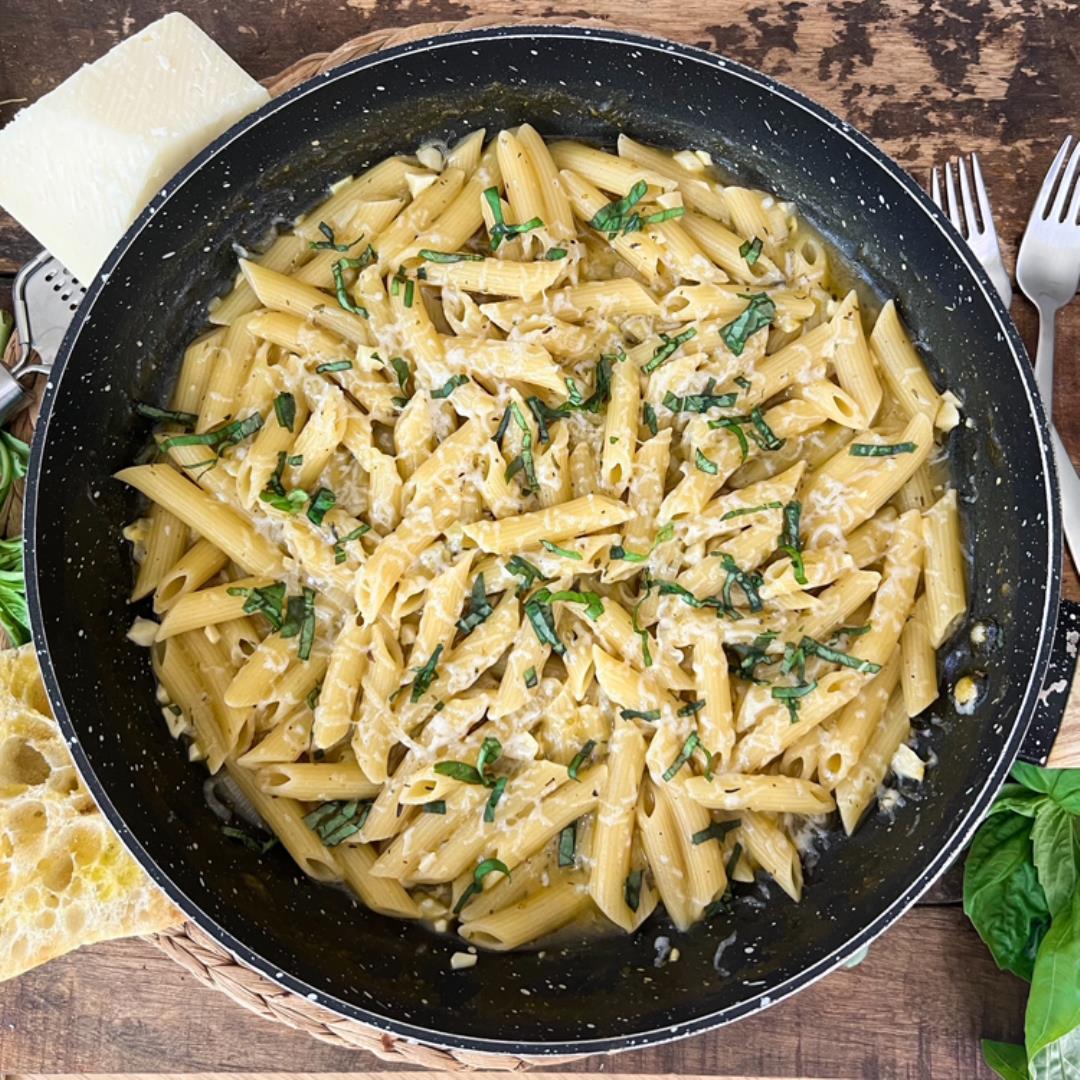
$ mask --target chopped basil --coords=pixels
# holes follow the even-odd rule
[[[344,536],[338,539],[333,546],[335,564],[340,564],[345,562],[347,558],[347,554],[345,550],[344,545],[357,539],[364,535],[371,530],[371,526],[365,523],[363,523]]]
[[[791,724],[798,723],[798,714],[799,700],[818,687],[816,680],[809,683],[803,683],[793,686],[774,686],[771,690],[772,698],[783,701],[788,708]]]
[[[265,854],[279,842],[277,837],[273,836],[266,839],[258,839],[245,829],[235,826],[223,824],[220,828],[221,833],[227,837],[239,841],[248,849],[259,855]]]
[[[538,676],[535,666],[530,666],[524,673],[524,680],[526,688],[531,689],[536,687],[538,683]]]
[[[506,433],[512,416],[510,406],[507,405],[492,440],[501,447],[502,440]]]
[[[843,637],[849,638],[861,636],[871,631],[872,627],[869,623],[858,627],[846,627],[840,628],[834,632],[833,641]]]
[[[464,374],[457,374],[450,377],[440,388],[431,391],[430,395],[432,399],[445,399],[450,397],[456,389],[469,381],[469,377]]]
[[[742,297],[749,300],[747,308],[731,322],[720,329],[721,338],[735,356],[741,355],[749,339],[754,333],[771,325],[776,309],[775,304],[767,294],[759,293]]]
[[[563,867],[569,867],[575,864],[577,822],[575,820],[560,831],[558,846],[558,866]]]
[[[653,722],[660,720],[662,712],[658,709],[648,710],[620,709],[620,717],[625,720],[629,720],[638,719]]]
[[[476,785],[483,785],[483,780],[474,765],[458,761],[444,761],[434,764],[434,772],[438,775],[446,776],[459,782]]]
[[[703,414],[712,408],[725,408],[734,406],[739,395],[732,393],[718,395],[713,393],[707,388],[705,393],[678,396],[669,391],[665,394],[662,404],[672,412],[685,412]]]
[[[724,611],[733,611],[732,594],[733,587],[737,585],[744,593],[751,611],[755,613],[761,611],[763,606],[759,591],[762,581],[759,575],[741,570],[730,555],[726,553],[713,552],[721,556],[723,568],[728,572],[722,594]]]
[[[710,460],[700,449],[695,449],[695,466],[698,470],[711,475],[717,475],[719,470],[717,464]]]
[[[283,495],[278,494],[270,489],[266,489],[260,493],[260,499],[275,509],[291,515],[296,513],[308,504],[308,494],[300,489],[293,490]]]
[[[575,561],[582,561],[583,556],[579,552],[560,547],[551,541],[546,539],[541,539],[540,543],[543,548],[549,552]]]
[[[356,304],[349,295],[344,279],[343,273],[346,268],[357,268],[364,264],[362,259],[353,259],[343,258],[336,261],[332,267],[332,274],[336,298],[339,306],[343,309],[364,318],[368,318],[368,313],[365,307]]]
[[[689,590],[677,582],[658,580],[654,582],[658,585],[659,595],[674,595],[679,597],[691,607],[698,608],[709,606],[719,606],[719,602],[712,598],[700,599]]]
[[[754,427],[753,435],[761,448],[767,451],[775,451],[780,449],[784,444],[786,440],[778,438],[765,420],[761,408],[754,408],[750,414],[750,419]]]
[[[707,827],[692,834],[691,839],[693,845],[699,845],[712,840],[722,840],[727,833],[739,826],[740,821],[737,819],[719,822],[713,822]]]
[[[728,880],[728,885],[724,895],[725,899],[730,898],[731,890],[731,882],[735,871],[743,853],[743,849],[740,842],[736,842],[733,847],[725,866],[725,875]]]
[[[792,564],[793,575],[797,583],[804,586],[808,584],[802,553],[802,542],[800,532],[801,502],[793,500],[785,505],[783,517],[783,529],[780,539],[779,549],[789,556]]]
[[[521,438],[521,451],[518,456],[513,459],[505,471],[505,478],[508,482],[518,472],[524,470],[526,478],[526,494],[530,493],[538,488],[539,484],[535,470],[535,463],[532,451],[532,436],[531,431],[525,418],[516,402],[511,402],[509,407],[512,417],[522,433]]]
[[[595,368],[593,392],[588,399],[583,399],[580,392],[571,378],[567,380],[569,395],[568,406],[596,414],[611,400],[611,381],[614,362],[625,360],[625,353],[620,350],[614,354],[602,354]]]
[[[642,600],[632,608],[632,628],[634,633],[638,635],[641,641],[644,667],[648,668],[652,666],[653,661],[649,645],[650,636],[647,629],[640,627],[638,620],[638,613],[641,605],[644,601]]]
[[[401,286],[407,281],[404,266],[399,265],[391,279],[389,291],[391,296],[395,297],[400,294]]]
[[[318,365],[315,369],[315,373],[334,373],[351,369],[353,365],[351,360],[341,360]]]
[[[684,216],[685,212],[685,208],[681,206],[664,209],[645,216],[642,220],[644,224],[658,224]]]
[[[489,781],[484,771],[488,765],[494,765],[502,755],[502,743],[497,739],[492,739],[489,734],[480,747],[480,752],[476,756],[476,770],[480,775],[480,782],[486,787],[490,787],[495,784],[494,780]]]
[[[406,280],[403,301],[404,307],[411,308],[414,300],[415,282],[410,278]]]
[[[678,709],[677,714],[680,717],[686,717],[693,716],[703,708],[706,703],[704,699],[696,699]]]
[[[867,444],[855,443],[850,445],[849,452],[850,456],[869,457],[884,457],[907,453],[915,453],[918,449],[918,445],[910,441],[894,444]]]
[[[649,184],[642,178],[634,184],[626,195],[601,207],[588,222],[589,226],[610,236],[616,235],[627,226],[627,216],[631,210],[647,193]]]
[[[666,782],[670,782],[679,771],[690,759],[695,751],[701,745],[697,733],[691,733],[687,738],[679,754],[668,769],[663,774],[662,779]]]
[[[544,257],[546,261],[556,261],[567,257],[568,252],[565,248],[555,247],[548,250]]]
[[[450,264],[465,261],[484,261],[484,257],[478,254],[463,252],[450,253],[426,249],[421,249],[418,253],[421,258],[427,261],[442,264]]]
[[[654,352],[651,358],[642,368],[642,373],[649,374],[665,363],[682,344],[696,336],[697,332],[696,327],[690,327],[674,337],[670,337],[664,333],[659,334],[662,343]]]
[[[396,375],[399,386],[402,391],[407,393],[407,386],[410,376],[410,370],[405,360],[401,357],[393,357],[388,361]]]
[[[312,711],[314,711],[318,703],[321,693],[322,683],[318,683],[308,695],[306,701],[308,708]]]
[[[303,454],[290,455],[287,460],[289,465],[293,467],[300,467],[303,463]]]
[[[307,517],[314,525],[321,525],[327,512],[335,506],[336,497],[333,491],[325,487],[320,487],[313,497],[307,511]]]
[[[736,437],[740,447],[742,461],[746,462],[749,451],[749,444],[746,435],[741,426],[741,418],[724,418],[707,422],[711,429],[725,428]]]
[[[484,816],[484,821],[488,823],[494,822],[495,818],[495,810],[504,793],[508,783],[508,778],[504,776],[499,778],[494,784],[488,801],[485,807]]]
[[[318,229],[327,240],[321,241],[313,241],[309,243],[309,248],[317,250],[333,250],[339,252],[345,252],[356,243],[360,241],[354,241],[349,244],[340,244],[336,242],[334,231],[326,222],[320,221],[318,224]]]
[[[457,916],[472,897],[482,892],[483,888],[482,882],[486,876],[492,872],[498,872],[505,875],[508,881],[511,877],[510,871],[506,864],[495,858],[489,858],[482,861],[476,868],[474,872],[474,880],[462,894],[452,911]]]
[[[625,902],[632,912],[636,913],[639,907],[643,875],[641,868],[633,871],[627,876],[624,888],[624,894]]]
[[[744,259],[748,266],[753,266],[757,261],[762,251],[763,245],[763,241],[758,237],[754,237],[752,240],[744,242],[739,249],[739,255]]]
[[[552,607],[549,601],[550,594],[547,589],[542,589],[525,604],[525,613],[540,643],[550,645],[553,651],[560,656],[565,654],[566,648],[557,635]]]
[[[566,602],[579,603],[586,606],[586,615],[590,620],[595,621],[604,613],[603,599],[599,594],[589,591],[561,590],[553,593],[545,588],[540,590],[535,596],[549,602]]]
[[[857,672],[875,674],[881,670],[881,665],[868,660],[862,660],[840,651],[804,635],[800,642],[800,648],[809,655],[815,655],[828,662],[839,664],[853,669]]]
[[[653,436],[656,436],[658,432],[658,419],[654,407],[646,401],[643,406],[643,420]]]
[[[515,554],[505,564],[507,571],[513,575],[523,578],[515,593],[519,598],[530,590],[537,581],[544,583],[551,581],[537,567],[521,556]]]
[[[214,446],[218,455],[258,431],[263,425],[262,415],[257,411],[242,420],[237,419],[220,425],[204,433],[173,436],[163,441],[160,445],[162,452],[177,447],[196,445]]]
[[[198,420],[197,414],[173,410],[163,409],[146,403],[135,401],[134,405],[135,411],[140,415],[152,420],[162,422],[172,422],[188,427],[194,427]]]
[[[505,222],[500,196],[497,187],[490,187],[482,193],[490,209],[494,222],[490,230],[490,244],[493,251],[497,250],[504,237],[511,236],[544,227],[544,221],[538,217],[534,217],[528,221],[520,224],[510,224]]]
[[[596,741],[591,739],[586,742],[570,762],[567,770],[569,779],[579,782],[579,772],[582,767],[589,762],[593,751],[596,746]]]
[[[750,645],[733,644],[730,647],[740,659],[739,672],[742,677],[754,682],[760,682],[755,675],[755,668],[761,664],[769,664],[773,662],[773,658],[768,655],[767,650],[772,641],[778,636],[776,631],[769,631],[755,637]]]
[[[550,440],[549,425],[558,420],[565,418],[569,412],[570,404],[566,403],[558,408],[552,408],[536,395],[532,395],[526,399],[526,403],[537,422],[538,436],[541,443],[545,443]]]
[[[738,508],[727,512],[720,518],[721,522],[742,516],[749,515],[776,509],[782,509],[784,504],[778,501],[774,501],[756,506]]]
[[[371,801],[349,800],[335,800],[324,803],[304,816],[304,823],[315,832],[327,847],[336,846],[361,830],[373,805]]]
[[[446,804],[445,800],[433,800],[423,804],[422,805],[423,812],[432,814],[445,815],[446,811]]]
[[[275,412],[278,423],[282,428],[292,432],[296,415],[296,404],[294,396],[290,393],[284,392],[276,396],[274,403]]]
[[[410,699],[411,703],[417,703],[429,689],[437,674],[436,666],[445,646],[441,643],[436,646],[431,655],[422,667],[416,670],[416,675],[413,681]]]
[[[460,632],[467,636],[475,629],[490,617],[494,609],[487,599],[485,581],[483,573],[479,573],[473,583],[470,596],[469,613],[458,620],[457,625]]]
[[[246,598],[242,611],[246,614],[260,613],[269,621],[275,630],[280,630],[282,626],[283,607],[285,603],[286,587],[285,582],[277,582],[273,584],[257,588],[235,587],[228,587],[226,591],[230,596]]]

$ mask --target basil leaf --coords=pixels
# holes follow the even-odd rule
[[[652,722],[660,721],[661,713],[660,709],[644,710],[638,710],[625,708],[620,710],[620,715],[622,719],[627,720],[639,719]]]
[[[417,253],[424,260],[442,264],[450,264],[465,261],[484,261],[484,257],[480,254],[456,252],[452,253],[438,251],[427,249],[422,249]]]
[[[914,442],[903,442],[895,444],[872,444],[852,443],[849,448],[849,455],[861,457],[886,457],[916,452],[918,448]]]
[[[342,309],[364,318],[368,318],[368,311],[362,306],[356,305],[349,295],[343,276],[345,268],[354,268],[363,261],[343,258],[336,261],[332,267],[332,274],[337,302]]]
[[[1051,926],[1040,944],[1035,958],[1025,1019],[1025,1035],[1029,1061],[1036,1062],[1041,1051],[1073,1033],[1080,1025],[1080,890],[1074,892],[1070,904],[1055,915]]]
[[[336,800],[324,803],[304,816],[303,822],[315,832],[326,846],[331,847],[336,846],[361,830],[371,810],[372,802],[355,800]]]
[[[752,240],[744,242],[739,249],[739,254],[745,261],[748,266],[753,266],[760,256],[763,247],[763,243],[762,239],[755,236]]]
[[[662,343],[654,352],[650,360],[641,369],[643,373],[649,374],[664,364],[682,344],[696,336],[698,330],[694,327],[690,327],[674,337],[670,337],[661,331],[660,336]]]
[[[562,548],[551,541],[546,539],[541,539],[540,543],[543,548],[550,553],[575,561],[581,561],[583,557],[579,552],[573,550]]]
[[[193,428],[196,424],[198,419],[197,414],[164,409],[146,403],[135,401],[134,406],[135,410],[139,415],[158,422],[171,422]]]
[[[1040,807],[1049,800],[1046,795],[1031,790],[1020,784],[1014,783],[1006,783],[1000,791],[991,808],[990,813],[1009,811],[1028,817],[1034,818]]]
[[[964,910],[993,956],[998,966],[1031,981],[1036,953],[1050,925],[1050,912],[1034,866],[1031,839],[1033,822],[1025,817],[1006,812],[992,815],[979,827],[966,860],[964,872]]]
[[[491,795],[485,807],[484,816],[485,823],[492,823],[495,819],[495,810],[505,791],[509,779],[505,776],[498,779],[493,786]]]
[[[434,769],[436,774],[449,777],[460,782],[469,784],[482,785],[483,781],[476,767],[465,762],[453,761],[443,761],[435,764]]]
[[[558,847],[558,866],[563,867],[569,867],[574,865],[576,860],[576,840],[577,822],[575,821],[563,828],[560,833]]]
[[[511,876],[510,871],[504,863],[495,858],[489,858],[482,861],[476,868],[474,872],[474,880],[462,894],[453,910],[454,915],[458,915],[471,898],[481,892],[483,888],[482,883],[485,877],[492,872],[498,872],[504,874],[509,881]]]
[[[324,487],[320,487],[312,499],[307,511],[307,517],[314,525],[321,525],[326,513],[336,504],[336,497],[333,491]]]
[[[440,388],[431,391],[430,395],[432,399],[444,399],[449,398],[456,389],[469,381],[469,377],[464,374],[457,374],[450,377]]]
[[[741,355],[750,337],[758,331],[770,326],[776,311],[775,304],[767,294],[759,293],[743,297],[749,300],[747,308],[730,323],[721,328],[720,333],[721,338],[735,356]]]
[[[625,901],[630,910],[636,913],[639,907],[643,875],[643,871],[639,869],[631,872],[626,879],[624,890],[624,895]]]
[[[320,364],[315,369],[315,373],[334,373],[351,369],[353,365],[351,360],[342,360]]]
[[[592,753],[596,746],[596,741],[591,739],[583,745],[581,749],[574,757],[568,766],[568,774],[569,778],[575,781],[579,781],[579,772],[582,766],[588,762]]]
[[[345,252],[359,240],[342,244],[336,242],[334,231],[326,222],[320,221],[318,224],[318,229],[327,240],[321,241],[312,241],[308,244],[310,249],[319,250],[333,250],[339,252]]]
[[[643,406],[643,419],[645,424],[653,436],[656,436],[658,432],[658,419],[654,407],[646,401]]]
[[[1047,769],[1020,762],[1013,765],[1012,774],[1013,779],[1031,790],[1047,794],[1064,808],[1075,814],[1080,814],[1080,769]]]
[[[567,257],[568,251],[563,248],[556,247],[548,250],[544,257],[546,261],[557,261]]]
[[[434,800],[423,804],[422,807],[424,813],[428,813],[440,815],[445,815],[446,811],[446,804],[445,800]]]
[[[519,598],[529,591],[537,581],[544,583],[550,581],[536,566],[521,556],[514,555],[504,564],[508,572],[523,579],[516,590],[516,594]]]
[[[1052,918],[1057,919],[1070,903],[1072,896],[1080,887],[1080,817],[1071,814],[1055,802],[1048,800],[1039,808],[1032,830],[1033,860]]]
[[[1026,1050],[1023,1045],[1012,1044],[983,1039],[981,1045],[984,1061],[992,1069],[1004,1080],[1029,1080]]]
[[[474,581],[471,591],[469,605],[469,613],[457,621],[457,627],[466,637],[475,629],[490,617],[494,609],[487,599],[485,582],[483,573],[479,573]]]
[[[274,405],[276,417],[279,425],[292,433],[296,415],[296,404],[294,396],[290,393],[285,392],[280,394],[275,398]]]
[[[693,845],[699,845],[713,839],[722,840],[727,833],[739,826],[741,820],[736,819],[728,821],[713,822],[707,827],[693,834],[691,838]]]
[[[648,190],[647,182],[643,178],[634,184],[626,195],[605,205],[598,210],[587,224],[598,231],[616,234],[624,229],[627,216],[632,208],[645,197]]]
[[[1076,1080],[1077,1072],[1077,1062],[1080,1062],[1080,1026],[1036,1053],[1028,1063],[1028,1076],[1033,1080]]]
[[[417,703],[429,689],[437,674],[436,666],[444,647],[441,643],[436,646],[429,658],[422,667],[415,669],[417,673],[413,681],[410,699],[411,703]]]

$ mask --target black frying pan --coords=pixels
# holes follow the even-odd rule
[[[418,43],[366,58],[307,83],[238,125],[192,162],[140,215],[92,287],[67,338],[38,427],[27,499],[28,573],[35,634],[53,704],[93,794],[138,859],[190,917],[244,960],[288,988],[399,1035],[452,1046],[530,1054],[613,1050],[705,1029],[766,1006],[823,974],[889,926],[954,858],[986,809],[1023,740],[1047,663],[1058,605],[1061,543],[1051,452],[1023,346],[991,286],[955,232],[906,175],[844,122],[758,73],[695,49],[619,33],[535,27],[472,32]],[[996,652],[974,656],[965,626],[942,662],[946,682],[975,669],[986,673],[986,698],[973,718],[954,715],[947,692],[919,724],[938,762],[892,817],[872,816],[852,840],[827,847],[808,869],[805,899],[796,907],[771,887],[767,906],[743,898],[733,914],[679,935],[657,916],[632,937],[616,936],[542,954],[483,955],[474,970],[450,971],[456,940],[370,914],[344,894],[304,879],[283,852],[260,859],[222,836],[202,794],[204,770],[188,763],[161,723],[147,653],[127,641],[131,563],[119,530],[136,510],[130,493],[109,477],[145,445],[147,426],[132,414],[131,399],[164,400],[186,344],[204,324],[208,301],[232,282],[236,243],[259,248],[278,224],[318,201],[331,181],[426,139],[528,121],[547,132],[609,142],[620,129],[650,143],[704,148],[734,177],[792,198],[846,259],[863,268],[866,301],[896,295],[938,381],[958,391],[971,422],[952,433],[951,448],[971,552],[971,617],[996,623]],[[654,939],[662,933],[681,949],[680,962],[654,969]],[[717,961],[718,944],[737,934]]]

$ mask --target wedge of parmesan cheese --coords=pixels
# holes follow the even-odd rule
[[[268,100],[268,93],[189,19],[173,12],[121,43],[93,64],[83,67],[54,90],[20,112],[0,133],[0,203],[84,284],[90,283],[115,243],[150,199],[181,167],[224,130]]]

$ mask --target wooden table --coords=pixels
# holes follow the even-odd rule
[[[170,9],[190,15],[256,77],[269,76],[304,54],[332,49],[346,39],[376,28],[487,13],[513,18],[590,15],[718,50],[796,86],[855,124],[920,178],[950,154],[975,150],[980,153],[1010,267],[1037,184],[1063,136],[1080,128],[1080,20],[1075,3],[1002,0],[973,5],[962,0],[770,3],[603,0],[587,5],[555,5],[543,0],[169,0],[5,0],[0,29],[0,99],[37,99],[75,69]],[[996,969],[958,907],[956,873],[874,945],[861,967],[831,975],[792,1000],[727,1029],[675,1044],[584,1063],[582,1071],[769,1077],[989,1077],[979,1058],[978,1037],[1016,1040],[1021,1036],[1025,985]],[[386,1070],[374,1057],[338,1050],[252,1016],[219,994],[201,987],[148,944],[129,940],[86,949],[0,987],[0,1073],[72,1073],[349,1072]],[[1059,318],[1057,420],[1066,442],[1080,461],[1080,391],[1071,361],[1080,346],[1080,303]],[[0,214],[0,291],[38,245]],[[1054,763],[1080,765],[1080,701],[1068,710],[1072,741],[1059,740]],[[1018,295],[1012,311],[1026,340],[1034,345],[1035,311]],[[1066,572],[1065,595],[1080,600],[1080,582],[1070,564]],[[17,105],[0,105],[0,123],[9,119]]]

